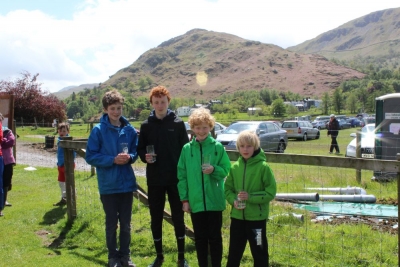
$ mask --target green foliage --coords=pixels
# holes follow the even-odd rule
[[[283,117],[286,112],[286,108],[284,102],[283,104],[283,100],[279,98],[279,99],[274,100],[272,104],[271,115],[279,117]]]

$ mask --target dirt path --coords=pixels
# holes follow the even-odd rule
[[[16,160],[18,164],[28,165],[32,167],[46,167],[55,168],[57,164],[57,157],[56,153],[57,151],[57,147],[51,148],[45,148],[44,143],[31,143],[18,141],[16,148]],[[78,154],[75,161],[76,163],[76,170],[90,171],[91,166],[87,164],[85,160],[81,157]],[[145,168],[137,165],[139,164],[133,164],[133,166],[136,176],[145,176]]]

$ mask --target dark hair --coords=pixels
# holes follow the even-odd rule
[[[102,99],[102,102],[104,109],[107,109],[108,107],[109,106],[116,103],[120,103],[123,104],[124,102],[124,97],[115,89],[112,90],[105,93]]]
[[[57,127],[57,130],[62,130],[64,127],[69,133],[70,125],[68,123],[64,122],[60,123],[59,123]]]

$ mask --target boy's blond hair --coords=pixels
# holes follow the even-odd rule
[[[210,129],[213,129],[215,124],[215,118],[211,115],[209,110],[204,108],[197,108],[199,109],[195,109],[190,116],[188,122],[190,126],[191,130],[192,129],[196,126],[205,123],[209,125]]]
[[[254,147],[254,150],[256,150],[260,148],[260,141],[258,137],[253,131],[245,130],[240,133],[237,139],[236,146],[237,150],[239,151],[240,144],[241,145],[246,144],[250,145]]]

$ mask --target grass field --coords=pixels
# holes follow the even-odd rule
[[[76,171],[77,201],[78,218],[72,223],[67,222],[66,209],[51,205],[59,199],[59,189],[56,179],[58,171],[54,168],[39,168],[34,172],[25,171],[23,165],[16,165],[13,186],[9,199],[13,206],[5,209],[5,216],[0,219],[0,250],[1,266],[106,266],[107,260],[104,233],[104,217],[97,190],[96,178],[90,176],[88,172]],[[303,223],[291,217],[282,217],[268,222],[268,233],[271,266],[397,266],[397,235],[373,230],[368,225],[358,224],[325,224],[309,223],[313,214],[294,209],[290,205],[274,201],[271,205],[271,217],[290,212],[303,213],[305,218]],[[363,172],[363,179],[360,185],[353,179],[355,170],[334,169],[306,166],[271,164],[278,183],[278,192],[295,192],[304,190],[304,187],[320,186],[329,187],[344,186],[362,186],[380,198],[390,198],[397,199],[397,184],[391,183],[382,185],[370,181],[370,172]],[[150,219],[147,207],[135,200],[132,221],[132,242],[131,249],[134,262],[139,266],[146,266],[152,262],[154,255],[154,250],[149,227]],[[327,156],[330,138],[326,137],[326,130],[322,130],[320,140],[299,141],[291,140],[285,153],[293,153]],[[164,244],[166,260],[163,266],[176,266],[176,250],[175,239],[171,226],[164,223]],[[20,141],[37,142],[44,142],[43,135],[54,134],[54,129],[39,128],[36,130],[16,128]],[[223,231],[224,247],[223,267],[225,265],[229,241],[229,206],[224,213]],[[341,148],[342,154],[333,156],[343,157],[345,148],[351,139],[349,135],[354,129],[340,131],[338,142]],[[88,125],[72,125],[71,136],[78,138],[88,138]],[[197,265],[193,240],[187,239],[187,258],[192,267]],[[246,248],[241,267],[253,266],[250,251]],[[138,183],[146,188],[145,177],[138,177]],[[185,221],[190,226],[190,217],[186,214]]]

